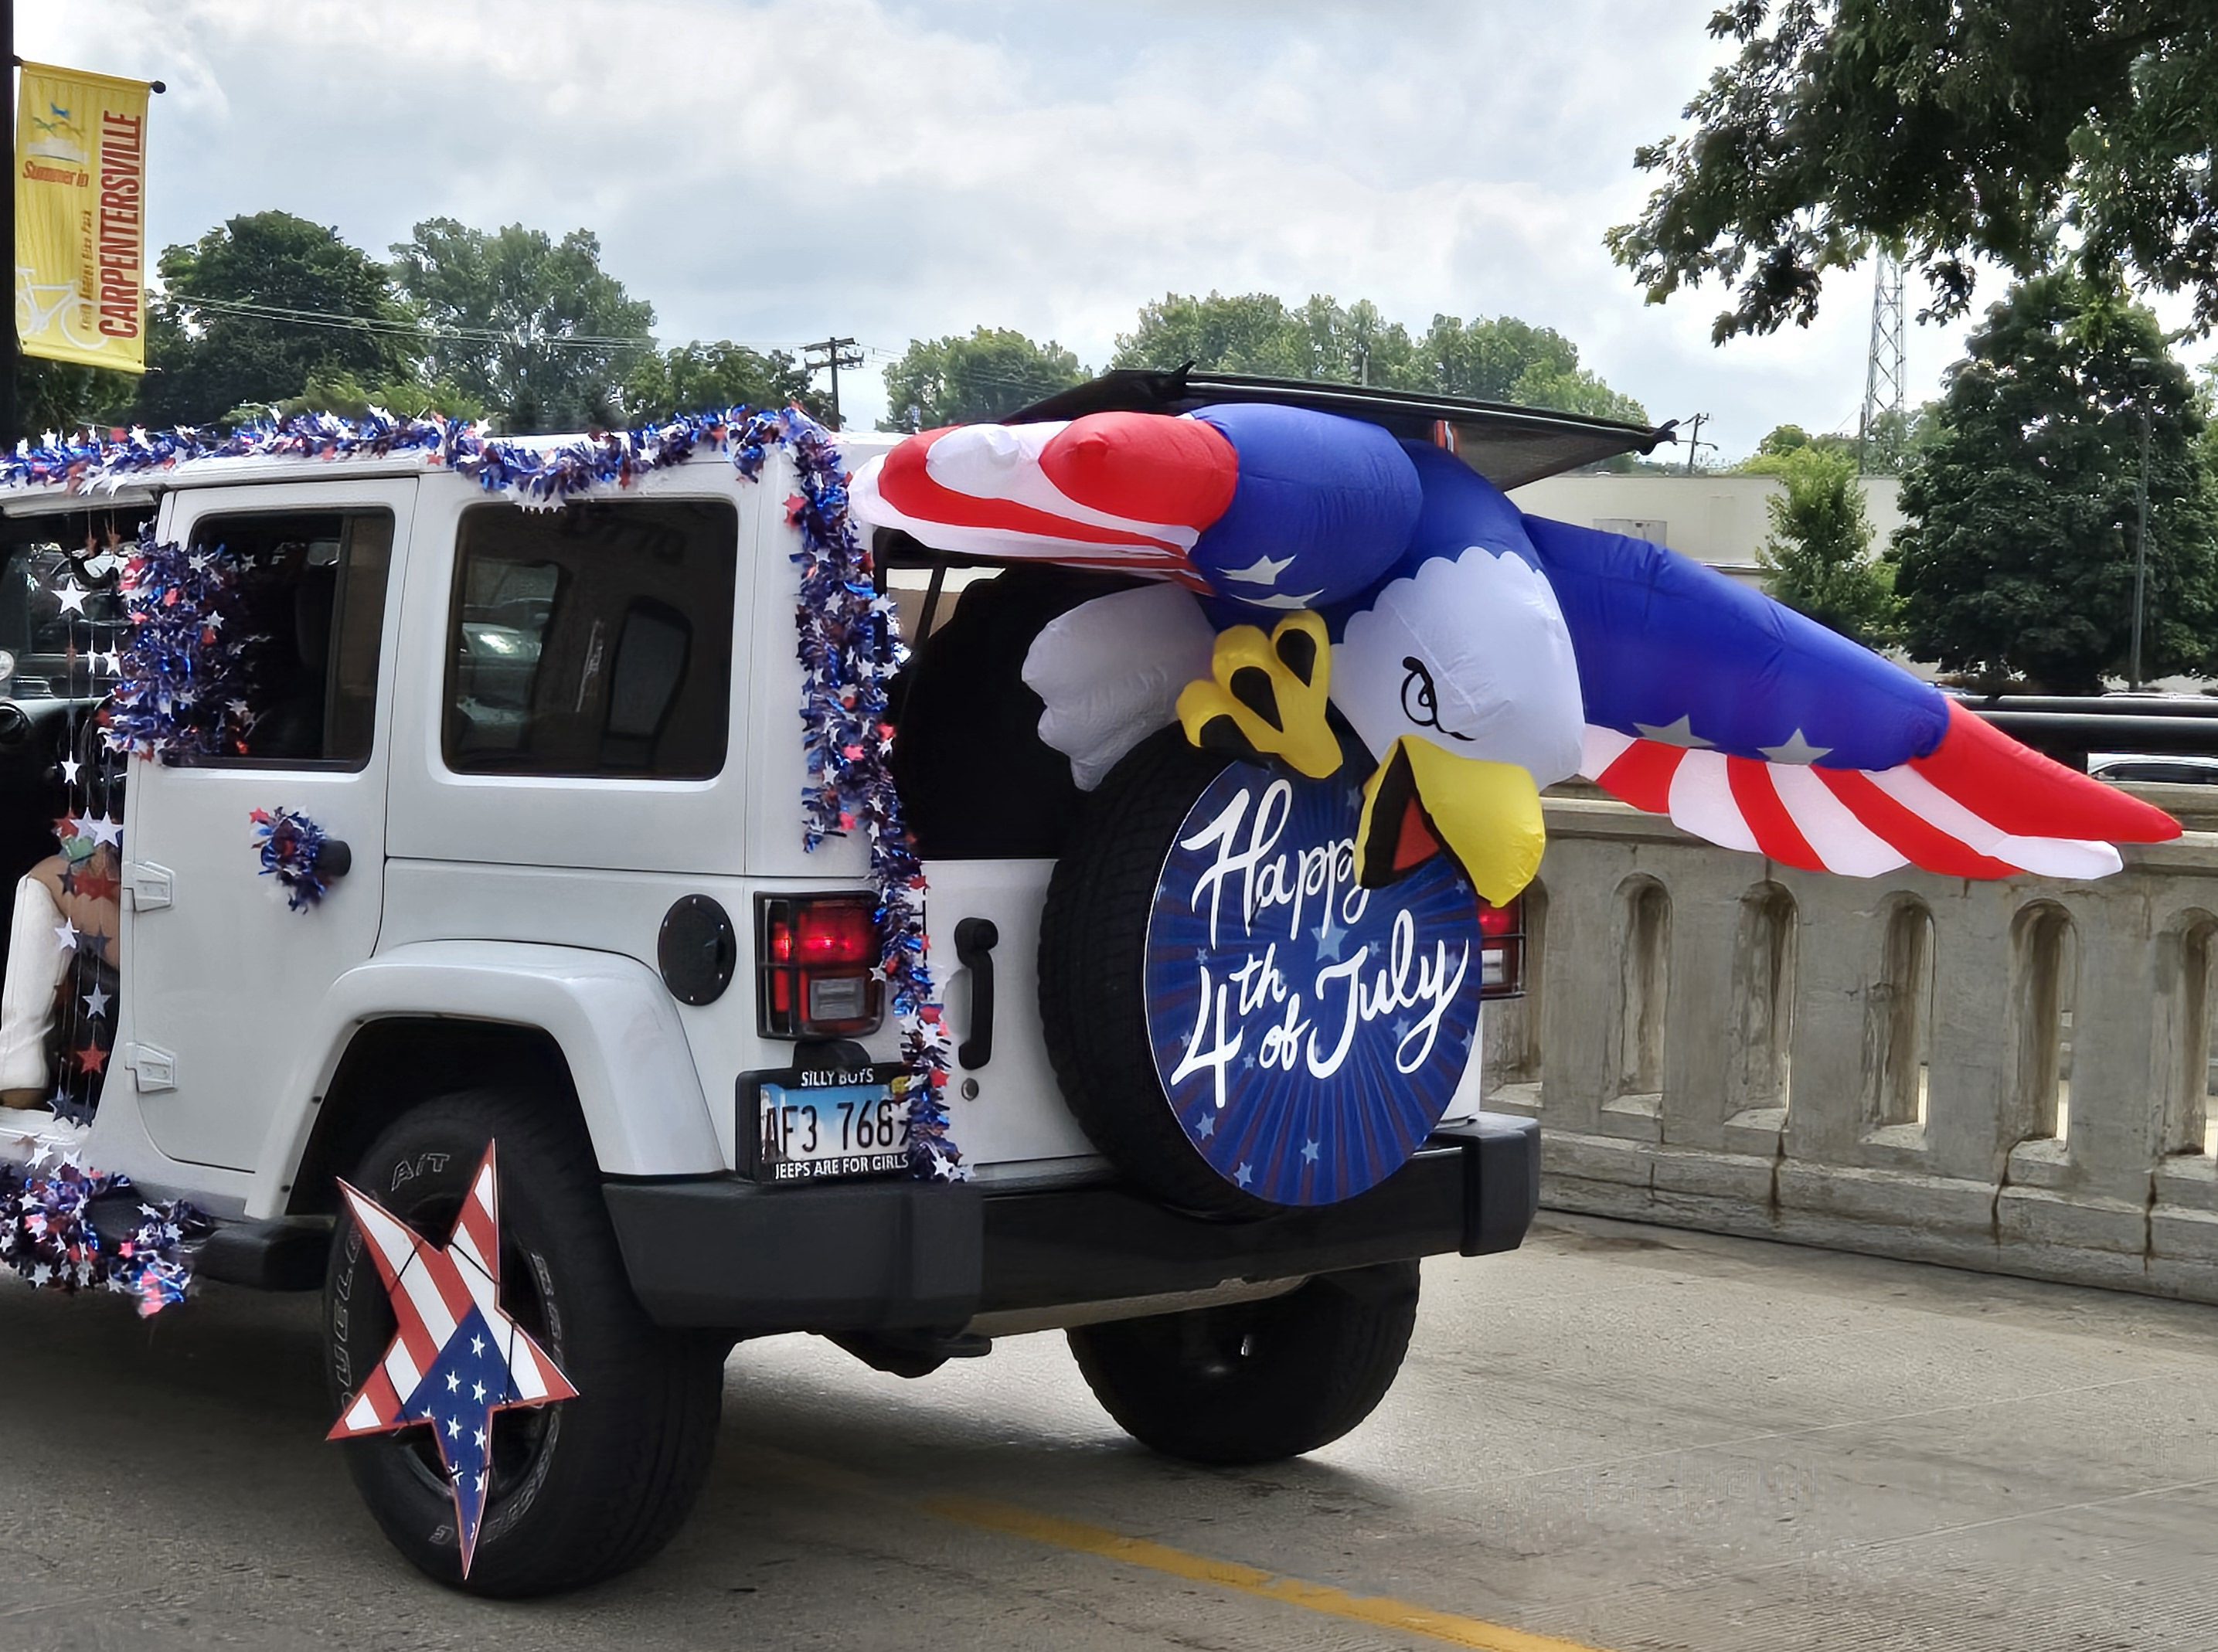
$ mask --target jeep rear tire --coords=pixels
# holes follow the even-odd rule
[[[1282,1296],[1149,1318],[1072,1328],[1066,1335],[1082,1376],[1110,1415],[1128,1434],[1158,1452],[1199,1464],[1234,1465],[1267,1463],[1305,1453],[1336,1439],[1364,1420],[1384,1398],[1403,1362],[1413,1330],[1419,1293],[1419,1264],[1410,1260],[1321,1277]]]
[[[1052,875],[1041,925],[1038,968],[1043,1035],[1059,1087],[1077,1122],[1104,1156],[1142,1186],[1174,1206],[1200,1213],[1258,1218],[1278,1208],[1228,1183],[1195,1149],[1168,1103],[1151,1055],[1144,988],[1148,919],[1173,841],[1196,801],[1230,760],[1224,753],[1197,750],[1174,727],[1153,735],[1123,758],[1095,792]]]
[[[347,1441],[349,1471],[384,1534],[415,1566],[438,1581],[488,1596],[529,1597],[583,1586],[634,1567],[661,1548],[683,1520],[706,1476],[717,1433],[723,1345],[663,1331],[650,1323],[630,1289],[608,1221],[592,1147],[574,1118],[540,1099],[480,1090],[439,1098],[409,1111],[384,1129],[350,1172],[352,1184],[424,1235],[443,1246],[488,1141],[498,1142],[500,1304],[546,1351],[578,1390],[578,1397],[549,1408],[499,1412],[493,1419],[492,1481],[470,1575],[463,1580],[454,1505],[425,1428]],[[341,1216],[326,1277],[324,1331],[335,1416],[387,1352],[396,1320],[356,1224]]]

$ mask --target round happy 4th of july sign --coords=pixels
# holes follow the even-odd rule
[[[1186,816],[1158,881],[1146,939],[1146,1007],[1150,1045],[1165,1094],[1188,1141],[1224,1180],[1255,1198],[1291,1207],[1330,1204],[1369,1189],[1400,1168],[1439,1122],[1477,1053],[1483,971],[1478,897],[1451,860],[1440,855],[1387,889],[1362,890],[1354,879],[1354,839],[1362,798],[1345,775],[1317,782],[1236,762],[1225,767]]]

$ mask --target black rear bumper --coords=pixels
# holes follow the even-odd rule
[[[1490,1114],[1441,1130],[1400,1172],[1368,1193],[1341,1204],[1245,1222],[1211,1220],[1174,1211],[1123,1185],[1001,1193],[982,1186],[895,1181],[766,1187],[737,1179],[609,1184],[607,1203],[635,1294],[658,1324],[739,1333],[957,1330],[978,1315],[1206,1290],[1235,1280],[1279,1280],[1449,1252],[1474,1256],[1516,1247],[1539,1206],[1540,1140],[1535,1121]]]

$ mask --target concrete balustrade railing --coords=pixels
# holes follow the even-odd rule
[[[2128,851],[2126,870],[2098,883],[1973,882],[1911,872],[1868,881],[1815,876],[1690,840],[1667,822],[1595,796],[1551,796],[1547,857],[1528,903],[1528,997],[1488,1009],[1487,1105],[1544,1121],[1544,1202],[1561,1209],[2218,1302],[2218,1176],[2213,1176],[2213,1042],[2218,1014],[2218,832],[2195,830],[2177,844]],[[2200,827],[2195,789],[2149,789],[2146,794]]]

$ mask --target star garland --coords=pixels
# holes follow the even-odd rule
[[[174,542],[157,542],[150,521],[125,563],[120,585],[130,625],[118,659],[119,677],[104,737],[111,750],[139,752],[170,765],[199,755],[243,753],[249,723],[245,639],[230,625],[237,568],[223,548],[188,550]]]
[[[789,521],[801,530],[797,653],[804,671],[803,735],[811,786],[804,794],[805,844],[813,851],[825,838],[864,830],[869,838],[882,957],[908,1073],[908,1165],[918,1177],[961,1181],[970,1173],[950,1134],[945,1096],[950,1046],[930,970],[921,901],[926,888],[889,764],[894,732],[887,719],[888,687],[906,657],[891,600],[878,595],[872,554],[862,544],[848,510],[847,477],[830,434],[806,416],[789,410],[778,436],[794,459],[800,490],[785,502]],[[742,474],[751,474],[744,445],[734,453]],[[758,443],[769,433],[750,424],[744,437]]]
[[[45,1173],[25,1174],[14,1166],[0,1161],[0,1262],[33,1285],[72,1295],[81,1290],[104,1289],[133,1296],[143,1318],[183,1302],[193,1274],[185,1241],[208,1230],[206,1216],[184,1201],[150,1203],[137,1199],[127,1177],[97,1173],[65,1161]],[[92,1217],[95,1202],[123,1197],[136,1203],[136,1214],[119,1236],[112,1226],[105,1236]]]
[[[378,411],[359,423],[319,413],[223,432],[133,428],[117,441],[46,439],[0,456],[0,486],[57,483],[73,492],[116,491],[132,480],[199,460],[254,457],[380,458],[412,452],[523,504],[549,508],[598,489],[621,487],[705,450],[726,452],[740,475],[755,481],[771,449],[784,449],[795,463],[798,492],[786,502],[788,519],[801,533],[797,650],[806,678],[801,715],[810,787],[803,797],[805,846],[859,830],[868,833],[885,974],[909,1077],[909,1168],[919,1177],[962,1180],[970,1173],[951,1135],[944,1097],[950,1047],[928,963],[922,903],[926,887],[887,762],[893,732],[886,721],[886,689],[905,658],[891,603],[877,593],[873,560],[849,517],[846,475],[833,435],[800,410],[734,410],[678,417],[647,428],[530,443],[492,438],[483,424],[436,418],[399,419]],[[232,727],[226,667],[236,667],[235,645],[204,622],[195,654],[191,635],[163,634],[140,666],[138,648],[127,651],[127,677],[139,672],[139,718],[115,731],[122,743],[162,755],[158,741],[221,740]],[[220,560],[199,568],[176,548],[155,545],[141,537],[145,600],[170,608],[198,601],[201,617],[221,613],[221,585],[188,585],[224,575]],[[212,733],[208,704],[220,690],[224,696]]]
[[[308,816],[281,807],[274,809],[254,809],[250,815],[258,848],[259,875],[274,876],[287,892],[288,909],[300,913],[319,903],[328,891],[319,869],[325,842],[325,832]]]

